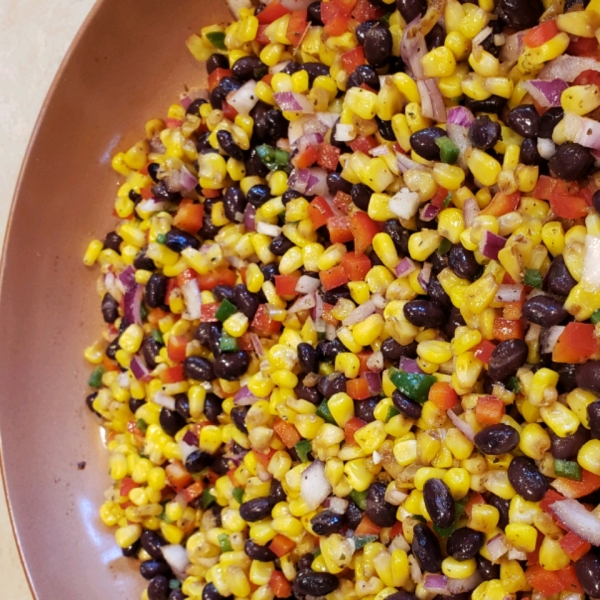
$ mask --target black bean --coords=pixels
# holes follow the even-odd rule
[[[226,299],[234,304],[234,288],[231,286],[223,284],[219,284],[213,288],[212,292],[216,300],[220,302],[225,299]]]
[[[315,558],[313,554],[309,552],[302,555],[299,559],[296,566],[297,570],[300,571],[305,570],[310,568]]]
[[[406,22],[409,23],[417,17],[419,16],[423,16],[427,10],[427,0],[396,0],[396,5],[398,10]]]
[[[131,558],[137,557],[138,554],[141,546],[140,541],[141,540],[137,540],[135,543],[125,548],[122,548],[122,554],[124,557]]]
[[[537,138],[526,138],[521,145],[520,162],[525,165],[536,166],[540,166],[544,163],[544,159],[540,155],[537,145]]]
[[[495,381],[502,381],[515,374],[519,368],[525,364],[528,354],[528,348],[526,344],[523,340],[514,339],[501,342],[493,351],[490,358],[488,370],[489,376]]]
[[[544,280],[544,287],[550,292],[557,295],[566,297],[577,282],[571,275],[565,263],[562,255],[558,255],[553,261]]]
[[[247,199],[249,203],[258,208],[267,202],[271,197],[270,190],[268,186],[263,184],[257,184],[250,188],[247,194]]]
[[[441,330],[448,339],[452,339],[454,335],[457,328],[466,325],[465,321],[459,309],[453,306],[450,310],[448,317]]]
[[[589,423],[591,435],[596,439],[600,439],[600,401],[595,401],[587,406],[587,412]]]
[[[202,154],[215,151],[210,144],[209,137],[209,132],[206,132],[197,136],[196,143],[196,148],[198,152]]]
[[[231,381],[238,379],[245,373],[249,365],[250,361],[249,354],[241,350],[240,351],[224,354],[218,357],[216,357],[213,366],[215,375],[219,378]]]
[[[243,161],[245,157],[243,150],[236,144],[232,134],[224,129],[217,132],[217,141],[222,151],[232,158],[239,161]]]
[[[143,561],[140,565],[140,572],[143,578],[150,580],[159,575],[168,575],[170,572],[170,568],[168,564],[163,560],[154,558],[146,561]]]
[[[199,116],[200,107],[208,101],[203,98],[196,98],[191,102],[186,110],[186,115],[190,115]]]
[[[312,387],[307,386],[300,382],[294,389],[297,397],[312,403],[313,404],[318,405],[322,402],[322,397],[318,390],[316,386]]]
[[[491,425],[483,429],[476,434],[474,438],[475,445],[483,453],[489,455],[500,455],[511,451],[518,446],[520,438],[518,431],[509,425],[498,423],[500,424]]]
[[[291,75],[296,72],[302,70],[302,65],[294,61],[290,61],[284,68],[282,71],[283,73]]]
[[[508,470],[508,477],[510,482],[517,492],[519,494],[528,501],[537,502],[541,500],[545,494],[548,488],[548,482],[544,476],[540,473],[534,461],[528,457],[518,456],[513,459],[510,464]]]
[[[161,346],[153,337],[148,337],[144,339],[142,346],[142,355],[149,369],[152,370],[157,367],[156,358],[159,354]]]
[[[505,22],[507,26],[517,30],[521,30],[531,28],[538,24],[539,19],[544,11],[544,6],[540,0],[500,0],[497,9],[499,17]]]
[[[324,596],[336,590],[339,586],[339,580],[336,575],[326,572],[318,572],[308,569],[299,572],[296,577],[294,584],[298,591],[303,595],[318,596]]]
[[[147,257],[146,250],[141,250],[136,256],[134,260],[133,265],[135,269],[139,270],[156,271],[156,266],[153,260]]]
[[[370,65],[377,67],[381,67],[385,65],[389,56],[391,55],[393,42],[392,36],[388,28],[380,26],[369,29],[365,35],[364,48],[364,52],[365,58]]]
[[[221,109],[223,101],[224,101],[229,93],[240,88],[243,83],[241,80],[234,77],[224,77],[210,94],[210,102],[212,107],[216,109]]]
[[[189,233],[174,227],[169,230],[165,236],[165,245],[172,250],[179,253],[187,248],[200,249],[200,242],[196,237]]]
[[[315,515],[311,520],[311,527],[316,534],[324,536],[340,532],[344,525],[344,516],[333,512],[329,510],[323,510]]]
[[[413,300],[406,303],[403,308],[405,318],[412,324],[419,327],[433,328],[440,327],[445,321],[447,316],[442,308],[432,302],[425,300]]]
[[[305,63],[301,65],[301,69],[307,72],[309,76],[309,84],[312,86],[316,77],[321,76],[330,76],[330,70],[328,66],[322,63],[314,62],[309,63]]]
[[[429,296],[432,301],[439,305],[443,307],[450,308],[452,307],[452,303],[450,298],[443,288],[441,284],[436,276],[432,274],[429,282],[427,285],[427,291]]]
[[[244,284],[237,284],[234,289],[234,302],[239,311],[242,313],[251,321],[254,317],[260,303],[259,297],[256,294],[250,293]]]
[[[329,173],[327,176],[327,184],[329,192],[334,196],[339,190],[349,195],[353,187],[351,183],[342,178],[341,174],[337,173]]]
[[[209,210],[205,208],[205,212],[203,217],[202,226],[200,230],[198,231],[198,235],[205,240],[215,239],[214,238],[217,234],[220,228],[220,226],[215,225],[212,219],[212,206]]]
[[[349,500],[349,503],[345,515],[346,523],[349,529],[355,530],[358,526],[364,515],[364,513],[353,500]]]
[[[268,496],[269,500],[273,506],[280,502],[287,502],[287,497],[282,485],[281,482],[276,479],[272,479]]]
[[[394,362],[398,362],[403,357],[412,358],[416,358],[417,354],[417,345],[416,341],[406,345],[401,345],[392,338],[388,338],[381,344],[381,351],[385,360],[388,360]]]
[[[218,416],[222,414],[222,402],[224,401],[213,393],[207,393],[204,404],[204,413],[207,419],[214,424],[219,424]]]
[[[94,409],[93,404],[93,402],[98,395],[98,391],[94,392],[93,392],[86,396],[85,401],[86,406],[90,409],[89,410],[99,416],[102,416]],[[131,411],[134,412],[136,411]]]
[[[188,378],[194,379],[198,381],[211,381],[215,376],[213,366],[209,360],[205,358],[197,356],[191,356],[186,358],[183,364],[185,377]]]
[[[168,579],[163,575],[158,575],[151,580],[148,586],[148,591],[147,591],[149,600],[167,600],[171,590]]]
[[[600,213],[600,190],[598,190],[593,194],[592,201],[593,206],[597,213]]]
[[[438,127],[427,127],[412,134],[410,138],[410,144],[412,148],[418,155],[427,160],[434,161],[440,161],[440,147],[436,144],[436,140],[447,135],[445,131]]]
[[[272,253],[277,256],[282,256],[290,249],[296,245],[281,233],[280,235],[274,238],[270,244],[269,248]]]
[[[362,210],[367,211],[369,204],[371,196],[373,192],[369,187],[361,183],[352,185],[351,194],[352,200],[355,205]]]
[[[539,124],[539,115],[532,104],[523,104],[512,109],[509,113],[507,119],[507,125],[520,135],[526,138],[532,138],[537,135]]]
[[[247,522],[255,522],[266,518],[271,515],[272,505],[268,498],[263,497],[261,498],[256,498],[248,501],[241,504],[239,511],[241,517]]]
[[[579,450],[590,438],[590,431],[581,425],[574,434],[563,437],[559,436],[550,429],[548,431],[551,442],[551,452],[553,457],[557,459],[570,460],[576,457]],[[594,404],[588,405],[588,418],[590,414],[590,408]],[[594,433],[592,428],[592,434]],[[591,418],[590,423],[591,426]]]
[[[158,174],[159,176],[160,168],[160,164],[155,162],[153,162],[148,165],[147,169],[149,174],[151,178],[155,183],[159,183],[160,180]]]
[[[114,323],[118,319],[119,315],[119,304],[110,293],[107,292],[103,297],[101,305],[101,309],[104,321],[107,323]]]
[[[307,9],[307,13],[308,19],[312,25],[317,26],[322,26],[323,24],[321,17],[321,2],[319,1],[310,3]]]
[[[456,559],[461,561],[471,559],[475,557],[485,542],[485,534],[467,527],[463,527],[454,531],[448,539],[446,549],[449,555]]]
[[[493,95],[485,100],[478,101],[467,97],[464,104],[466,107],[474,113],[480,112],[497,114],[501,112],[507,101],[508,100],[497,95]]]
[[[554,128],[563,118],[565,110],[560,107],[551,107],[540,118],[538,129],[538,137],[546,139],[551,139]]]
[[[164,275],[157,273],[153,273],[146,284],[145,291],[145,301],[148,307],[153,308],[163,307],[168,284],[168,279]]]
[[[366,507],[365,514],[372,522],[381,527],[392,527],[396,522],[397,507],[391,504],[385,500],[385,494],[387,485],[376,481],[369,486],[366,497]]]
[[[549,296],[538,295],[529,299],[524,303],[522,311],[523,317],[533,323],[549,327],[554,325],[558,325],[566,319],[569,315],[561,302]]]
[[[374,411],[376,407],[379,402],[379,397],[371,397],[363,400],[354,400],[354,406],[355,416],[360,419],[368,423],[375,421]]]
[[[268,73],[268,68],[257,56],[244,56],[235,61],[232,67],[232,72],[235,77],[243,81],[246,81],[252,79],[259,80]]]
[[[169,600],[186,600],[187,596],[185,595],[181,589],[173,589],[170,593],[168,599]]]
[[[231,410],[230,415],[232,421],[237,428],[243,433],[247,434],[248,432],[247,427],[245,423],[245,419],[248,412],[249,408],[248,406],[236,406]]]
[[[337,355],[342,352],[348,352],[348,350],[338,338],[332,341],[322,340],[317,346],[317,353],[320,360],[328,362],[334,362]],[[334,374],[334,377],[338,376]]]
[[[575,563],[575,570],[583,591],[591,597],[600,597],[600,553],[597,549],[593,549]]]
[[[228,219],[234,222],[241,222],[242,216],[244,212],[247,202],[243,193],[238,186],[230,186],[225,192],[223,200],[224,212]]]
[[[499,515],[498,527],[504,529],[509,521],[509,511],[510,501],[504,499],[492,493],[489,499],[488,498],[488,503],[498,509]]]
[[[270,263],[260,268],[266,281],[268,281],[275,284],[275,276],[279,274],[279,271],[277,263]]]
[[[579,144],[568,142],[559,146],[549,162],[549,166],[554,175],[567,181],[575,181],[583,178],[594,163],[594,159],[589,149]]]
[[[487,150],[495,145],[500,138],[501,132],[501,128],[499,123],[491,120],[488,115],[483,115],[476,118],[471,125],[469,129],[469,138],[474,147],[484,150]]]
[[[253,176],[266,177],[269,171],[268,167],[264,164],[262,160],[254,147],[250,152],[248,157],[245,161],[246,176]]]
[[[383,228],[383,232],[387,233],[391,237],[395,247],[398,252],[403,255],[409,255],[408,246],[408,240],[412,232],[404,228],[397,219],[391,219],[384,222]]]
[[[220,475],[225,475],[231,468],[229,459],[222,455],[215,457],[210,466],[211,470]]]
[[[371,28],[380,26],[379,21],[375,20],[370,20],[363,22],[358,25],[355,31],[355,35],[359,44],[364,45],[366,35]]]
[[[440,23],[436,23],[429,33],[425,36],[426,44],[429,51],[433,49],[444,45],[445,38],[446,34],[444,27]]]
[[[206,63],[206,67],[208,74],[212,73],[216,68],[229,69],[229,63],[226,55],[216,53],[211,55],[208,59]]]
[[[186,420],[191,417],[188,396],[184,393],[180,393],[175,396],[175,409],[182,418]]]
[[[559,394],[568,393],[577,387],[576,378],[576,374],[578,365],[562,363],[552,363],[551,368],[559,373],[559,381],[557,387]]]
[[[386,596],[386,600],[417,600],[417,596],[411,593],[404,590],[401,590]]]
[[[301,367],[304,373],[318,373],[318,359],[316,351],[310,344],[303,342],[298,345],[297,350],[300,367]]]
[[[346,386],[347,378],[342,374],[338,373],[334,373],[330,375],[322,378],[319,382],[317,387],[319,391],[326,399],[338,393],[346,391]]]
[[[410,399],[398,390],[394,390],[392,397],[393,404],[400,412],[404,416],[410,419],[416,420],[421,417],[422,409],[420,404]]]
[[[104,240],[104,247],[111,249],[120,254],[120,246],[124,239],[114,231],[107,234]]]
[[[477,571],[483,580],[487,581],[495,579],[499,579],[500,575],[500,564],[494,564],[480,555],[476,555],[477,567]]]
[[[230,596],[226,597],[221,595],[217,590],[213,583],[207,583],[203,589],[202,596],[202,600],[226,600],[234,596]]]
[[[442,553],[438,539],[430,529],[424,524],[418,523],[413,530],[413,538],[411,546],[413,554],[417,560],[421,569],[431,573],[435,573],[441,571]]]
[[[173,437],[180,430],[186,425],[186,419],[174,410],[171,410],[162,406],[159,417],[160,424],[164,432]]]
[[[387,120],[383,120],[377,117],[375,119],[378,125],[379,133],[385,140],[390,141],[395,141],[396,139],[392,126],[392,122]]]
[[[457,276],[461,278],[473,281],[479,271],[480,267],[476,260],[473,252],[468,250],[461,245],[463,244],[455,244],[450,250],[448,254],[448,265]]]
[[[365,84],[377,91],[380,87],[380,81],[376,70],[371,65],[359,65],[350,75],[347,80],[346,85],[347,89],[354,87],[359,87],[363,84]]]
[[[249,538],[245,543],[244,550],[247,556],[253,560],[256,560],[260,562],[269,562],[274,561],[278,558],[273,551],[267,546],[262,546],[256,543]]]
[[[440,528],[445,528],[451,526],[455,519],[456,514],[454,501],[447,485],[441,479],[435,478],[431,478],[425,482],[423,490],[425,505],[433,523]]]
[[[600,361],[595,360],[590,360],[577,368],[576,378],[577,386],[600,395]]]
[[[186,459],[185,464],[186,469],[192,474],[201,472],[204,469],[212,462],[212,458],[210,454],[200,450],[196,450],[189,455]]]

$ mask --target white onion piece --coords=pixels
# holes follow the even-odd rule
[[[397,152],[396,155],[400,171],[403,173],[410,169],[421,170],[427,170],[427,167],[425,165],[418,163],[407,156],[407,155]]]
[[[198,282],[195,278],[184,282],[181,286],[181,290],[185,306],[185,310],[182,316],[188,320],[193,320],[200,319],[202,302],[201,294]]]
[[[363,321],[375,312],[376,308],[373,300],[368,300],[368,301],[358,306],[343,320],[342,324],[345,326],[353,325]]]
[[[369,151],[369,154],[374,157],[383,156],[391,154],[389,146],[386,144],[382,144],[374,148]]]
[[[400,506],[408,496],[406,493],[393,487],[387,487],[384,498],[385,501],[395,506]]]
[[[290,314],[305,310],[308,310],[315,307],[316,303],[314,293],[310,293],[297,299],[291,307],[287,309],[287,313]]]
[[[544,354],[551,353],[558,339],[565,329],[565,326],[551,326],[547,331],[544,336],[541,336],[542,343],[541,346],[541,352]]]
[[[449,579],[448,584],[448,589],[451,594],[459,594],[464,592],[468,592],[473,590],[481,583],[482,579],[480,574],[476,571],[473,575],[467,578],[463,579]]]
[[[456,428],[460,430],[471,442],[473,442],[475,434],[471,426],[463,420],[459,418],[459,416],[451,410],[448,410],[447,413],[448,416]]]
[[[252,4],[251,0],[227,0],[227,4],[230,10],[238,20],[240,16],[240,10],[243,8],[253,8],[253,4]]]
[[[342,498],[334,497],[329,500],[329,510],[336,514],[345,514],[349,503],[348,500]]]
[[[387,303],[386,299],[380,294],[376,293],[371,296],[371,300],[372,300],[376,308],[382,310],[386,307]]]
[[[367,361],[367,365],[368,369],[372,371],[377,373],[382,371],[384,367],[384,361],[383,354],[379,351],[380,352],[375,352],[371,354]]]
[[[582,277],[581,282],[590,287],[596,290],[600,290],[600,237],[587,234],[585,242],[585,250]]]
[[[155,403],[170,410],[175,410],[175,400],[173,397],[166,394],[161,391],[155,393],[153,400]]]
[[[505,538],[504,534],[499,534],[487,542],[486,547],[488,552],[490,556],[491,562],[497,562],[502,556],[508,552],[509,546],[505,542]]]
[[[468,135],[469,131],[467,127],[448,122],[446,130],[448,136],[459,149],[459,157],[457,163],[463,170],[468,170],[465,155],[466,151],[472,146]]]
[[[403,188],[391,198],[389,202],[389,209],[397,216],[403,219],[407,220],[413,217],[416,213],[420,204],[419,193],[410,191],[408,188]]]
[[[125,371],[126,372],[121,372],[117,377],[117,382],[119,386],[125,389],[129,389],[130,385],[129,374]]]
[[[280,72],[292,61],[288,60],[284,60],[270,67],[269,68],[269,73],[271,74],[275,74]]]
[[[480,214],[480,210],[479,206],[475,198],[466,198],[463,208],[463,214],[466,227],[470,227],[473,223],[476,217]]]
[[[522,39],[525,32],[521,31],[505,37],[504,43],[500,52],[499,58],[501,62],[509,61],[507,62],[515,61],[518,59],[522,49],[523,44]]]
[[[594,546],[600,546],[600,519],[590,512],[579,502],[573,499],[568,499],[555,502],[549,506],[558,519],[571,531]]]
[[[331,341],[335,340],[337,336],[337,330],[335,325],[328,323],[326,325],[325,336],[326,340]]]
[[[235,108],[237,112],[245,116],[248,116],[250,112],[258,102],[258,97],[255,92],[257,82],[253,80],[249,80],[242,86],[227,95],[227,103]]]
[[[314,106],[308,98],[302,94],[290,91],[288,92],[279,92],[274,94],[274,98],[279,108],[283,111],[287,111],[305,113],[311,114],[314,113]]]
[[[423,577],[421,569],[416,559],[413,554],[410,554],[408,558],[410,569],[410,576],[413,581],[417,584],[423,582]]]
[[[305,294],[310,294],[315,292],[319,289],[320,285],[320,280],[316,278],[306,275],[302,275],[299,279],[295,289],[298,293]]]
[[[290,145],[294,145],[305,133],[305,125],[315,120],[315,115],[304,115],[299,118],[290,122],[288,128],[288,140]]]
[[[301,476],[300,493],[301,496],[312,511],[318,508],[324,500],[328,497],[332,490],[332,488],[325,476],[325,464],[319,460],[314,460],[308,468],[304,470]]]
[[[528,558],[526,553],[516,549],[517,548],[511,548],[509,551],[507,556],[509,560],[527,560],[527,557]]]
[[[492,33],[492,29],[489,25],[483,29],[472,39],[472,43],[473,47],[481,45],[486,38]]]
[[[547,63],[539,74],[537,78],[546,80],[561,79],[571,83],[579,74],[586,70],[593,70],[600,71],[600,62],[593,58],[589,57],[579,57],[568,55],[562,55]]]
[[[161,551],[165,560],[169,565],[178,579],[181,581],[185,580],[186,576],[185,572],[190,562],[185,548],[179,544],[173,544],[169,545],[165,545],[160,548]]]
[[[338,113],[325,111],[323,112],[317,112],[316,116],[319,122],[328,129],[332,129],[339,120],[340,116]]]
[[[256,225],[256,229],[257,233],[266,235],[274,238],[280,235],[282,230],[279,226],[259,221]]]
[[[543,138],[538,138],[537,144],[537,148],[540,155],[543,159],[549,160],[553,156],[556,151],[556,146],[552,140]]]
[[[498,288],[495,297],[495,301],[504,302],[516,302],[520,300],[522,296],[523,290],[523,285],[519,284],[501,284]]]
[[[350,124],[338,124],[335,129],[334,138],[336,141],[343,142],[347,142],[351,141],[355,139],[357,134],[354,125]]]

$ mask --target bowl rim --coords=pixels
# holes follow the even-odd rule
[[[28,141],[12,195],[0,257],[0,301],[6,294],[5,281],[7,248],[10,240],[17,200],[23,187],[24,175],[32,159],[39,132],[49,107],[52,102],[65,70],[79,46],[81,41],[105,0],[95,0],[88,13],[79,27],[60,63],[45,96]],[[26,561],[17,528],[12,506],[8,492],[8,483],[5,469],[2,437],[0,428],[0,476],[2,487],[6,500],[8,516],[20,563],[22,567],[29,590],[34,600],[38,599]]]

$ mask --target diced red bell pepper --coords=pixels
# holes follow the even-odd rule
[[[286,578],[284,574],[280,571],[274,570],[271,575],[269,582],[269,587],[273,594],[276,598],[289,598],[292,594],[292,588],[290,582]]]
[[[348,194],[339,190],[335,194],[333,201],[334,206],[340,211],[346,214],[352,213],[353,204],[351,195]]]
[[[367,21],[380,19],[384,15],[384,11],[382,9],[375,6],[368,0],[358,0],[351,14],[354,19],[360,23]]]
[[[359,151],[369,156],[369,151],[378,146],[377,140],[372,136],[365,137],[363,136],[359,136],[349,143],[351,149],[355,152]]]
[[[353,240],[353,233],[351,229],[351,218],[347,216],[335,216],[328,219],[327,226],[330,235],[331,243],[345,243]]]
[[[157,325],[160,320],[169,315],[169,313],[164,311],[159,308],[154,308],[150,310],[147,316],[147,321],[153,325]]]
[[[522,300],[511,302],[505,302],[503,308],[503,318],[506,320],[513,320],[515,321],[521,319],[522,315],[522,310],[524,302],[524,299],[520,299]],[[525,290],[525,288],[522,289]]]
[[[231,105],[225,101],[223,101],[221,110],[222,110],[224,118],[229,120],[233,122],[238,114],[238,111]]]
[[[183,121],[179,119],[170,118],[166,118],[165,121],[165,125],[167,129],[180,127],[182,125]]]
[[[536,186],[532,194],[532,196],[536,198],[545,200],[549,200],[556,186],[558,180],[554,178],[545,175],[541,175],[538,179]]]
[[[128,497],[131,490],[139,487],[139,484],[135,483],[131,477],[125,477],[122,481],[119,489],[119,493],[121,497]]]
[[[473,352],[476,357],[485,364],[489,364],[490,357],[496,346],[491,342],[487,340],[483,340],[474,348]]]
[[[471,515],[472,507],[477,504],[486,504],[485,500],[479,492],[474,492],[469,498],[465,506],[465,512],[469,518]]]
[[[540,508],[545,512],[553,516],[554,516],[554,512],[550,509],[550,505],[558,501],[565,500],[565,496],[559,493],[556,490],[549,488],[540,502]]]
[[[591,550],[591,544],[574,533],[569,531],[567,534],[560,539],[559,543],[564,552],[574,561],[577,561]]]
[[[598,349],[598,341],[594,335],[595,329],[593,324],[586,323],[570,322],[559,337],[552,351],[552,361],[559,363],[563,363],[578,364],[586,362]]]
[[[292,159],[292,164],[297,168],[308,168],[314,164],[318,157],[318,152],[316,148],[312,145],[307,145],[303,151],[299,151]]]
[[[183,365],[175,365],[177,366],[169,367],[161,371],[160,370],[159,378],[163,384],[173,383],[177,383],[183,381],[184,377],[183,370]]]
[[[375,524],[365,515],[355,530],[355,534],[359,536],[372,535],[379,535],[381,528]]]
[[[527,46],[531,48],[539,47],[560,33],[555,20],[548,20],[529,30],[523,37],[523,43]]]
[[[259,24],[257,34],[255,39],[258,44],[262,46],[269,45],[270,41],[266,34],[266,30],[268,26],[267,24]]]
[[[392,540],[396,538],[399,535],[403,534],[403,528],[402,523],[401,521],[397,521],[392,527],[390,530],[390,539]]]
[[[300,277],[291,275],[276,275],[275,280],[276,294],[283,296],[295,296],[299,293],[295,289],[298,283]]]
[[[327,291],[336,288],[348,282],[348,278],[341,265],[337,265],[331,269],[319,272],[319,276],[322,284],[326,292]]]
[[[323,143],[319,145],[317,162],[319,166],[330,171],[335,171],[338,165],[341,151],[340,149],[330,144]]]
[[[494,396],[480,396],[477,401],[475,412],[477,421],[484,425],[489,425],[496,424],[500,422],[505,413],[505,406],[502,401]]]
[[[325,32],[330,36],[337,36],[342,34],[348,30],[348,25],[350,18],[350,13],[357,0],[331,0],[328,2],[323,2],[321,6],[321,19],[325,26]]]
[[[563,581],[556,571],[549,571],[544,569],[539,565],[533,565],[528,567],[525,573],[527,581],[531,587],[543,594],[548,596],[560,593],[564,588],[564,583]]]
[[[332,312],[334,308],[334,306],[328,303],[324,302],[323,305],[323,312],[322,317],[326,324],[329,324],[335,326],[339,323],[337,319],[333,316]]]
[[[451,409],[458,404],[458,395],[449,382],[435,382],[429,390],[428,399],[438,408],[445,411]]]
[[[561,494],[568,498],[580,498],[600,489],[600,476],[594,474],[584,469],[581,469],[582,476],[582,480],[578,481],[561,477],[557,477],[552,483],[553,487]]]
[[[360,364],[359,369],[359,374],[361,375],[366,372],[370,371],[368,364],[367,364],[369,359],[373,353],[369,351],[363,351],[356,354],[359,359]]]
[[[153,197],[153,195],[152,191],[150,187],[142,187],[140,190],[140,195],[141,195],[143,199],[149,199]]]
[[[288,554],[296,547],[296,543],[285,536],[281,534],[277,534],[269,544],[269,548],[280,558]]]
[[[252,329],[260,336],[267,337],[279,332],[281,327],[281,323],[270,318],[267,306],[265,304],[261,304],[257,310],[251,324]]]
[[[524,328],[523,323],[519,320],[510,320],[500,317],[496,317],[494,321],[493,332],[494,339],[501,341],[513,339],[523,339],[524,335]]]
[[[293,448],[296,443],[300,442],[302,438],[295,426],[280,418],[277,418],[273,426],[275,432],[286,446],[288,448]]]
[[[374,221],[364,212],[356,212],[351,219],[350,227],[355,241],[354,251],[359,254],[364,253],[366,249],[370,246],[375,235],[379,232],[379,225]]]
[[[326,33],[330,36],[338,36],[344,34],[348,29],[348,25],[350,20],[348,16],[343,13],[337,12],[333,14],[333,15],[325,25],[324,29]],[[327,3],[322,3],[322,6],[326,6],[329,2]]]
[[[346,383],[346,392],[352,399],[357,400],[363,400],[367,398],[371,395],[369,388],[368,383],[365,378],[360,377],[348,380]]]
[[[188,336],[184,335],[170,335],[167,348],[169,358],[175,362],[183,362],[186,357],[186,348],[189,341]]]
[[[371,268],[371,260],[366,254],[358,254],[355,252],[347,252],[342,258],[341,264],[347,277],[351,281],[363,281]]]
[[[186,269],[179,274],[176,278],[177,284],[180,287],[186,283],[195,279],[196,279],[196,273],[191,269]]]
[[[590,57],[597,58],[599,47],[596,38],[572,37],[569,45],[566,51],[567,54],[580,57]],[[589,83],[597,83],[594,81],[586,81],[584,84],[577,80],[588,71],[585,71],[574,80],[573,85],[585,85]],[[593,73],[597,73],[595,70]]]
[[[325,199],[323,196],[316,196],[310,203],[308,209],[308,215],[312,222],[315,230],[327,223],[328,219],[334,216],[334,212],[332,208]]]
[[[430,201],[431,204],[437,208],[442,208],[445,200],[449,194],[448,190],[442,187],[443,186],[438,186],[435,194]]]
[[[169,278],[167,283],[167,287],[164,300],[165,303],[168,304],[170,300],[170,296],[174,289],[178,287],[177,280],[176,278]]]
[[[224,69],[219,67],[210,73],[208,77],[208,83],[209,91],[213,91],[218,85],[221,80],[226,77],[231,77],[232,73],[231,69]]]
[[[176,492],[182,491],[193,482],[193,477],[179,460],[174,460],[165,468],[166,476],[170,486],[173,487]]]
[[[589,212],[589,207],[585,199],[578,195],[565,195],[553,194],[549,201],[552,211],[558,216],[565,219],[575,219],[587,216]]]
[[[519,191],[508,195],[498,191],[495,195],[489,205],[484,208],[481,212],[481,214],[490,215],[498,217],[514,211],[517,209],[520,202],[521,194]]]
[[[341,57],[344,70],[349,75],[359,66],[365,64],[365,58],[364,54],[363,47],[359,45],[355,48],[344,53],[343,53]]]
[[[556,572],[562,581],[563,583],[563,590],[566,591],[579,594],[582,594],[583,592],[576,573],[574,565],[570,564]]]
[[[187,487],[183,490],[183,494],[185,498],[188,503],[192,501],[200,496],[204,490],[204,483],[200,480]]]
[[[268,452],[260,452],[256,450],[253,450],[256,460],[267,470],[272,457],[276,451],[270,447]]]
[[[303,38],[308,25],[307,18],[307,10],[305,9],[293,11],[291,14],[286,34],[286,37],[295,48],[299,45]]]
[[[209,199],[216,198],[220,196],[222,190],[214,189],[201,188],[201,195],[206,198]]]
[[[202,291],[214,289],[217,285],[224,285],[231,286],[235,285],[237,277],[235,273],[226,267],[220,267],[206,274],[198,275],[198,280],[199,286]]]
[[[344,427],[345,441],[348,444],[353,445],[357,445],[354,435],[357,431],[366,425],[366,422],[361,419],[357,417],[353,417],[347,421]]]
[[[288,9],[280,4],[278,0],[274,0],[268,4],[257,16],[259,23],[265,25],[269,24],[281,17],[292,12]]]
[[[564,181],[546,176],[540,176],[533,193],[534,197],[549,201],[551,207],[554,213],[561,218],[570,219],[574,219],[587,216],[588,212],[588,203],[585,198],[579,195],[579,187],[577,183]]]
[[[220,302],[211,302],[213,303],[202,304],[201,309],[200,322],[215,322],[219,319],[216,318],[216,313],[220,305]]]

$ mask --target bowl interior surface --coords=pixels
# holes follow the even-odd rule
[[[0,314],[3,342],[0,346],[0,427],[5,485],[17,536],[32,590],[39,600],[94,598],[137,599],[144,586],[135,563],[122,557],[112,534],[97,517],[109,481],[107,455],[102,444],[98,420],[84,405],[90,368],[83,359],[83,348],[101,336],[100,300],[94,286],[100,271],[83,267],[82,257],[89,240],[103,237],[117,222],[111,214],[119,179],[109,164],[115,150],[125,149],[144,136],[144,124],[150,118],[163,116],[185,87],[203,87],[207,81],[204,68],[191,57],[185,45],[186,37],[208,24],[231,20],[224,0],[102,0],[95,7],[65,61],[48,98],[30,146],[14,202],[3,259]],[[85,470],[76,466],[85,461]]]

